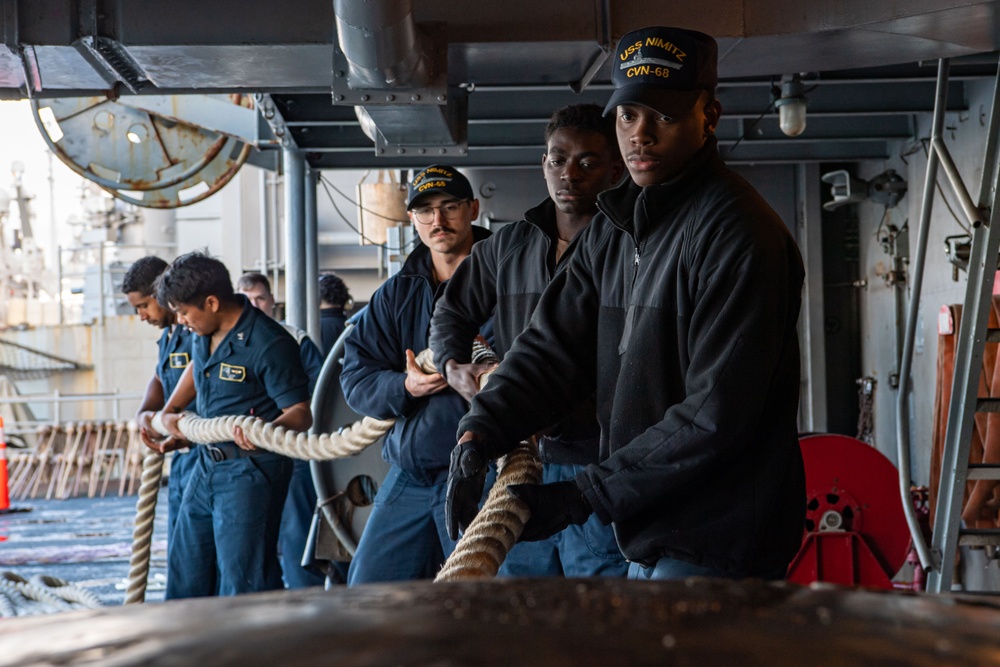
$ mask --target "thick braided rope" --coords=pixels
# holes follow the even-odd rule
[[[64,601],[78,605],[83,608],[94,609],[104,607],[98,597],[89,591],[78,587],[63,579],[49,575],[35,575],[30,578],[29,583],[34,586],[47,589]]]
[[[7,618],[17,616],[17,611],[14,602],[14,596],[0,586],[0,618]]]
[[[233,427],[240,426],[247,439],[256,446],[294,458],[305,460],[328,460],[355,455],[374,443],[391,428],[395,420],[378,420],[366,417],[334,434],[309,434],[274,425],[252,416],[228,416],[212,418],[202,418],[190,413],[184,413],[176,426],[189,441],[204,444],[212,444],[233,441]],[[159,414],[152,421],[153,428],[163,435],[167,434]]]
[[[129,570],[124,605],[135,604],[144,602],[148,578],[153,528],[164,459],[163,455],[149,450],[144,458],[137,503]]]
[[[35,586],[13,572],[0,572],[0,591],[3,591],[11,602],[16,615],[24,615],[29,612],[40,613],[49,613],[71,609],[71,605],[47,588]]]
[[[534,439],[524,442],[500,460],[498,476],[482,508],[468,527],[436,577],[435,582],[457,581],[495,577],[506,556],[517,541],[530,515],[527,504],[507,494],[507,485],[528,483],[539,484],[542,479],[542,465],[538,457],[536,445]]]
[[[382,437],[394,424],[396,420],[380,420],[365,416],[359,421],[333,434],[309,434],[284,428],[251,416],[230,416],[211,418],[202,418],[190,413],[185,413],[176,425],[186,439],[196,443],[209,444],[232,441],[233,426],[240,426],[249,441],[256,446],[294,458],[304,460],[329,460],[351,456],[359,453]],[[433,363],[431,350],[427,349],[416,355],[416,362],[426,373],[438,372]],[[162,423],[162,415],[158,412],[152,421],[153,429],[163,435],[169,435]]]
[[[44,575],[35,575],[29,581],[13,572],[5,571],[0,573],[0,617],[8,617],[59,612],[73,609],[98,608],[103,606],[99,599],[92,593],[77,587],[60,578]]]
[[[241,426],[248,440],[257,446],[295,458],[306,460],[328,460],[355,455],[376,442],[391,428],[395,420],[378,420],[368,417],[333,434],[307,434],[277,427],[253,417],[234,416],[206,419],[187,413],[178,422],[178,429],[192,442],[207,444],[232,441],[233,426]],[[147,586],[152,532],[163,461],[162,455],[152,452],[144,458],[126,594],[125,604],[143,603]],[[417,355],[416,362],[427,373],[437,372],[428,348]],[[169,435],[162,422],[162,414],[157,412],[152,421],[153,429],[162,435]]]
[[[507,485],[528,483],[539,484],[542,480],[542,465],[538,455],[537,441],[532,438],[521,443],[512,451],[498,461],[498,476],[483,506],[462,536],[436,577],[435,582],[457,581],[495,577],[509,552],[517,541],[530,515],[530,510],[526,504],[507,493]],[[480,388],[485,387],[493,371],[491,370],[479,377]]]

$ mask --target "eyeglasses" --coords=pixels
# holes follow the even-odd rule
[[[468,199],[451,201],[447,202],[438,206],[422,206],[411,209],[412,214],[415,221],[421,224],[432,224],[434,221],[435,211],[439,211],[444,219],[448,221],[452,221],[457,220],[460,216],[463,205],[469,203]]]

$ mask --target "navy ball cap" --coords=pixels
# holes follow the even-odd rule
[[[448,194],[458,199],[476,199],[471,184],[463,174],[453,167],[446,165],[435,164],[424,168],[410,181],[408,191],[407,210],[413,209],[416,201],[426,195],[438,193]]]
[[[717,70],[718,50],[716,41],[710,36],[700,32],[674,27],[652,26],[628,33],[620,40],[612,66],[612,80],[615,90],[605,108],[605,116],[621,104],[637,104],[649,107],[670,117],[681,117],[689,111],[703,90],[713,90],[718,82]]]

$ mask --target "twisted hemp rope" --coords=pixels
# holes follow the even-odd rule
[[[507,493],[507,485],[542,482],[542,465],[538,457],[537,445],[534,438],[523,443],[498,461],[498,476],[482,508],[463,534],[455,548],[435,578],[435,582],[460,581],[495,577],[501,565],[521,534],[531,512],[526,504]]]
[[[100,600],[93,594],[56,577],[37,575],[27,580],[13,572],[3,571],[0,575],[0,617],[8,617],[41,614],[77,609],[94,609],[102,607]]]
[[[379,420],[367,417],[333,434],[308,434],[278,427],[251,416],[230,416],[206,419],[187,412],[178,422],[178,428],[190,442],[209,444],[232,441],[233,426],[240,426],[249,441],[257,446],[295,458],[306,460],[330,460],[355,455],[376,442],[391,428],[396,420]],[[151,451],[144,459],[137,508],[125,601],[126,605],[144,602],[148,578],[152,535],[164,456]],[[417,355],[416,362],[427,373],[437,372],[429,348]],[[152,421],[153,428],[162,435],[169,435],[162,422],[162,413],[157,413]],[[135,425],[129,424],[130,431],[134,431]]]
[[[483,506],[466,530],[434,580],[438,582],[460,581],[495,577],[511,549],[517,542],[530,515],[530,509],[526,504],[507,493],[507,487],[512,484],[542,483],[542,466],[538,453],[537,440],[533,437],[522,442],[513,450],[498,461],[498,476]],[[492,372],[492,369],[479,377],[480,388],[485,387]]]
[[[148,578],[153,527],[164,458],[161,454],[151,451],[144,457],[136,510],[136,514],[125,601],[126,605],[144,602]]]

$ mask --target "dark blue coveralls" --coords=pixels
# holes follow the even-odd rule
[[[412,397],[406,389],[406,348],[418,353],[427,347],[428,332],[435,301],[444,290],[445,282],[436,286],[430,249],[419,243],[404,263],[403,268],[379,287],[346,340],[341,382],[348,405],[357,412],[378,419],[396,419],[383,441],[382,452],[391,467],[374,500],[373,508],[349,568],[348,585],[434,577],[457,543],[448,537],[445,520],[445,496],[449,456],[455,444],[455,427],[468,408],[464,399],[450,388],[428,396]],[[473,226],[473,236],[478,241],[490,234],[484,228]],[[492,343],[492,319],[480,331]]]
[[[324,585],[325,579],[315,567],[302,567],[302,560],[317,501],[316,491],[312,479],[309,460],[293,459],[293,470],[281,519],[279,535],[279,551],[283,580],[287,588],[299,588]],[[311,398],[325,358],[313,341],[302,332],[302,337],[298,339],[301,361],[309,379],[309,393]],[[288,325],[283,325],[291,333]]]
[[[261,449],[245,452],[233,442],[197,446],[197,462],[186,487],[174,533],[175,544],[168,557],[167,599],[220,595],[230,595],[283,588],[277,551],[279,525],[293,464],[289,458]],[[282,410],[309,399],[308,378],[301,364],[299,346],[279,323],[252,307],[244,297],[237,295],[243,306],[242,316],[210,355],[210,336],[196,336],[192,356],[197,415],[208,418],[229,415],[253,415],[270,422],[280,416]]]
[[[158,342],[159,353],[156,374],[162,386],[165,403],[169,398],[191,360],[193,335],[186,327],[178,325],[164,329]],[[176,450],[172,456],[168,481],[168,517],[167,544],[168,554],[173,542],[173,533],[185,485],[197,457],[194,453]]]

